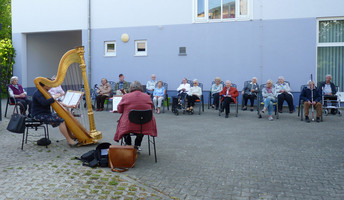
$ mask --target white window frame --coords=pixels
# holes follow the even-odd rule
[[[326,42],[320,43],[319,40],[319,25],[321,21],[341,20],[344,20],[344,17],[333,17],[329,18],[323,17],[325,18],[317,18],[316,31],[316,49],[315,54],[316,52],[315,61],[316,65],[315,66],[315,73],[317,78],[317,73],[318,73],[317,69],[318,65],[318,48],[321,47],[339,47],[344,46],[344,42],[336,42],[324,43]]]
[[[104,41],[104,56],[107,57],[115,57],[117,52],[117,48],[116,41]],[[108,44],[114,44],[114,52],[108,52]]]
[[[148,56],[148,49],[147,40],[136,40],[134,41],[135,45],[135,52],[134,56]],[[142,51],[138,51],[138,47],[137,44],[139,43],[145,43],[145,50],[143,53]]]
[[[207,23],[218,22],[222,22],[241,21],[245,21],[252,20],[252,14],[253,6],[252,0],[247,0],[247,14],[245,15],[240,15],[240,0],[235,0],[235,4],[236,6],[235,10],[236,14],[235,18],[229,18],[223,19],[223,0],[221,0],[221,19],[209,19],[209,0],[204,0],[204,17],[202,18],[200,18],[197,16],[198,12],[198,0],[194,0],[193,3],[194,7],[193,8],[193,22],[196,23],[202,23],[209,22]]]

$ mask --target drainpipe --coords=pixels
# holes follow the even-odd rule
[[[90,86],[91,84],[91,0],[88,0],[88,80]]]

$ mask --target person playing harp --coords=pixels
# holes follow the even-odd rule
[[[33,95],[32,112],[33,117],[34,119],[43,121],[46,123],[48,123],[54,127],[60,126],[59,127],[60,131],[67,141],[70,146],[76,146],[78,142],[74,140],[76,138],[75,137],[66,125],[66,124],[63,119],[58,116],[57,113],[52,113],[51,111],[50,104],[54,103],[58,97],[53,97],[49,99],[46,99],[41,92],[37,89]],[[47,91],[51,89],[50,87],[45,85],[42,83],[39,84]]]

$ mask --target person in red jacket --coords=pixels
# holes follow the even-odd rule
[[[227,119],[230,111],[230,103],[236,103],[236,97],[240,96],[239,95],[239,93],[237,89],[233,87],[231,87],[231,81],[227,80],[225,83],[225,87],[223,89],[220,93],[221,99],[221,101],[223,105],[221,109],[221,112],[223,112],[224,107],[225,109],[225,116]]]
[[[139,134],[141,131],[141,125],[133,123],[129,121],[129,112],[132,110],[147,110],[149,109],[154,110],[154,106],[152,102],[151,97],[147,94],[142,92],[142,84],[138,81],[134,81],[130,86],[129,93],[125,94],[120,102],[117,107],[118,113],[122,113],[117,125],[117,128],[114,139],[117,143],[123,137],[127,145],[131,145],[131,140],[130,133],[136,133],[137,135],[135,141],[135,148],[138,149],[141,145],[142,140],[144,135],[148,135],[156,137],[157,133],[156,122],[154,116],[150,122],[143,124],[142,131],[143,134]]]

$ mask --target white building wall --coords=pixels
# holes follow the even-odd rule
[[[47,32],[48,31],[76,30],[87,29],[88,15],[88,1],[86,0],[12,0],[12,29],[13,33]]]

